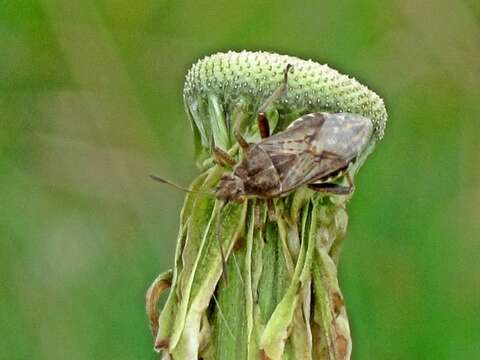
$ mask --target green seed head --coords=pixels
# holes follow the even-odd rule
[[[232,143],[231,131],[232,127],[230,114],[239,106],[251,114],[253,121],[257,108],[282,84],[284,71],[288,63],[294,66],[289,75],[287,92],[274,104],[274,110],[278,117],[279,130],[285,127],[298,116],[311,112],[323,111],[328,112],[347,112],[359,114],[370,119],[374,126],[374,141],[383,138],[387,115],[383,100],[375,93],[354,79],[329,67],[310,60],[303,60],[295,57],[271,53],[242,51],[238,52],[219,53],[203,58],[193,65],[187,74],[184,90],[184,98],[185,106],[203,148],[210,146],[213,138],[217,146],[228,148]]]

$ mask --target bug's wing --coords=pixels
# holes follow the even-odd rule
[[[278,173],[282,186],[282,192],[290,191],[302,185],[317,181],[327,181],[328,177],[334,176],[343,170],[361,154],[370,142],[373,130],[373,126],[370,120],[357,114],[345,113],[314,113],[303,116],[295,121],[284,131],[264,140],[258,144],[270,157]]]
[[[326,140],[324,137],[332,132],[336,132],[340,131],[340,124],[336,125],[329,122],[325,128],[326,114],[320,113],[315,113],[303,116],[297,120],[287,129],[264,140],[258,144],[270,157],[279,175],[282,186],[282,190],[285,192],[300,186],[328,176],[328,175],[346,167],[350,160],[341,155],[326,149]]]
[[[271,156],[284,155],[292,155],[291,160],[312,150],[312,145],[316,144],[321,130],[325,122],[325,116],[321,113],[315,113],[306,115],[305,115],[296,120],[285,130],[262,140],[258,145]]]
[[[289,191],[302,185],[310,183],[320,179],[326,178],[330,175],[343,169],[348,166],[348,161],[334,153],[323,151],[320,155],[315,155],[309,152],[299,155],[278,155],[273,157],[272,161],[278,172],[282,186],[283,191]]]

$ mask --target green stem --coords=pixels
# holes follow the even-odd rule
[[[178,263],[169,297],[160,318],[160,330],[157,335],[157,343],[175,359],[258,359],[262,357],[266,359],[347,359],[350,353],[351,343],[343,300],[336,277],[336,267],[330,252],[344,236],[346,225],[345,199],[321,196],[308,190],[303,190],[275,202],[277,221],[269,221],[265,205],[261,211],[262,228],[255,224],[255,201],[251,200],[241,204],[230,204],[222,208],[211,198],[188,195],[182,215],[183,241],[179,241],[177,252],[182,254],[182,266]],[[218,169],[212,168],[195,182],[194,188],[205,190]],[[222,280],[221,256],[217,242],[219,236],[228,257],[226,281]],[[218,214],[223,219],[220,235],[215,232],[212,224]]]

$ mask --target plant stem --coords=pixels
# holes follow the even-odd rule
[[[182,264],[197,264],[189,268],[177,266],[169,298],[160,318],[160,327],[157,336],[157,344],[170,352],[175,359],[203,358],[208,359],[267,359],[348,359],[351,351],[351,342],[346,313],[336,275],[336,266],[330,251],[337,248],[345,233],[347,222],[344,198],[318,195],[309,190],[302,190],[275,202],[277,221],[269,221],[266,206],[262,205],[262,226],[255,225],[254,200],[239,204],[230,204],[218,211],[215,200],[199,196],[189,195],[184,206],[182,228],[187,228],[186,233],[181,230],[178,253],[182,254]],[[214,232],[211,225],[219,214],[223,220],[220,237],[228,258],[226,282],[222,280],[221,254],[216,243],[219,235]],[[196,187],[203,190],[216,171],[212,169],[202,176]]]

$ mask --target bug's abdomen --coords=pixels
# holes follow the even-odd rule
[[[265,198],[272,197],[281,192],[281,184],[278,172],[267,153],[263,149],[256,145],[253,145],[239,165],[235,168],[234,173],[241,178],[244,184],[245,192],[247,196],[253,196]]]

